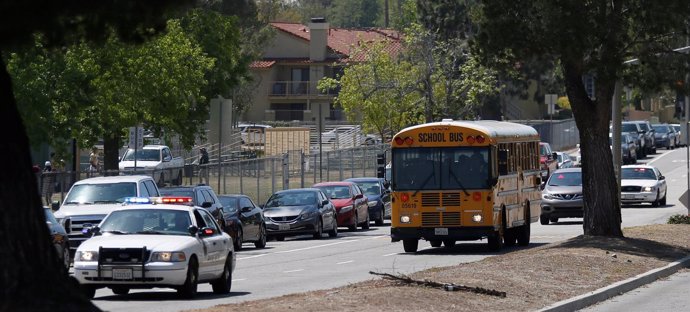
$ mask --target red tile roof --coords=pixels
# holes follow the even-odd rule
[[[328,35],[328,48],[337,53],[342,54],[344,59],[351,58],[355,60],[363,60],[363,55],[356,56],[351,54],[351,50],[358,45],[365,45],[372,42],[383,41],[388,42],[384,50],[392,54],[396,55],[401,51],[402,47],[400,40],[400,33],[391,29],[374,28],[366,29],[356,29],[330,28]],[[275,28],[298,37],[307,41],[310,39],[309,28],[305,25],[294,23],[277,23],[270,23]]]
[[[260,61],[255,61],[250,64],[249,67],[252,68],[269,68],[273,66],[276,62],[272,60],[258,60]]]

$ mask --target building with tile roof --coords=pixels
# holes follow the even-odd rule
[[[386,43],[386,51],[392,54],[398,54],[401,49],[401,40],[399,32],[388,29],[350,29],[332,28],[322,19],[313,19],[309,25],[294,23],[270,23],[276,34],[264,50],[262,59],[253,62],[250,66],[250,70],[258,84],[253,95],[253,103],[242,119],[249,122],[272,121],[297,121],[316,122],[320,117],[322,121],[337,121],[344,120],[345,116],[339,108],[334,107],[333,102],[338,90],[322,92],[317,89],[317,82],[324,77],[337,77],[349,63],[363,61],[363,55],[354,53],[358,47],[381,41]]]

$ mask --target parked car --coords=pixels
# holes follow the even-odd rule
[[[78,281],[82,290],[88,298],[93,298],[97,288],[109,287],[116,295],[127,294],[131,288],[145,288],[168,287],[175,288],[181,297],[190,298],[196,295],[198,283],[209,282],[215,294],[226,294],[230,292],[236,260],[230,236],[222,232],[208,211],[199,207],[180,205],[154,204],[146,203],[143,198],[137,205],[123,206],[109,213],[98,226],[85,229],[85,233],[94,235],[78,247],[74,261],[74,276]]]
[[[287,236],[303,234],[312,234],[315,239],[321,239],[323,231],[328,231],[329,237],[337,237],[338,232],[338,228],[335,206],[320,189],[314,188],[300,188],[298,189],[283,190],[275,193],[269,198],[263,208],[267,233],[269,237],[275,237],[278,241],[282,241]]]
[[[191,198],[191,201],[178,202],[181,204],[200,207],[205,209],[211,213],[221,227],[221,229],[225,229],[225,220],[223,214],[223,206],[216,194],[210,186],[202,184],[192,186],[187,186],[165,187],[159,189],[162,197],[187,197]]]
[[[648,153],[648,147],[652,142],[645,136],[645,132],[640,124],[632,122],[622,122],[621,127],[621,133],[628,133],[632,135],[638,148],[637,152],[638,159],[646,157]]]
[[[570,168],[574,166],[574,162],[572,161],[571,157],[568,153],[564,152],[556,152],[557,156],[557,166],[559,169],[566,168]]]
[[[266,136],[266,129],[273,127],[269,125],[259,124],[240,124],[237,126],[240,132],[241,144],[254,145],[264,145]]]
[[[183,179],[184,159],[179,156],[173,157],[170,148],[164,145],[147,145],[139,149],[128,149],[121,158],[119,165],[120,174],[150,174],[160,187],[164,186],[166,182],[172,182],[173,185],[180,185]]]
[[[622,133],[620,142],[621,146],[621,158],[623,164],[633,164],[637,163],[637,151],[638,149],[633,136],[629,133]],[[612,141],[611,133],[609,133],[609,143],[612,147],[613,142]]]
[[[64,228],[56,219],[53,214],[52,210],[48,207],[43,207],[47,225],[49,229],[51,237],[51,240],[55,248],[59,258],[63,264],[65,268],[65,274],[67,274],[69,270],[71,259],[69,244],[69,239],[67,233]]]
[[[629,204],[650,203],[654,207],[666,205],[667,185],[664,177],[656,167],[645,165],[628,165],[621,168],[621,201],[625,204]]]
[[[648,121],[640,120],[635,121],[627,121],[623,123],[633,123],[639,125],[640,128],[645,138],[645,145],[644,147],[646,156],[647,155],[656,153],[656,147],[654,129]]]
[[[556,170],[558,165],[557,160],[557,154],[553,152],[551,148],[549,143],[545,142],[539,142],[540,154],[540,159],[541,177],[543,182],[547,181],[551,173]]]
[[[670,124],[670,125],[676,132],[676,136],[678,140],[677,145],[678,146],[686,146],[686,144],[684,144],[685,140],[684,134],[682,132],[681,125],[679,124]]]
[[[363,229],[369,229],[370,217],[369,212],[368,201],[361,189],[355,182],[322,182],[312,186],[321,190],[331,201],[335,206],[337,213],[337,224],[341,227],[347,227],[354,232],[359,225]]]
[[[380,226],[384,224],[384,219],[390,219],[391,215],[391,191],[390,193],[388,182],[381,178],[372,177],[370,178],[353,178],[347,179],[344,181],[354,182],[363,190],[364,194],[367,198],[370,218],[372,215],[376,224],[374,225]]]
[[[247,195],[219,195],[218,197],[223,207],[223,213],[225,228],[223,229],[233,237],[234,248],[237,252],[242,249],[242,244],[246,242],[253,242],[256,248],[264,248],[266,245],[266,226],[262,209],[256,205]]]
[[[582,173],[580,168],[568,168],[566,169],[557,169],[551,176],[547,182],[542,192],[540,223],[547,226],[550,222],[558,222],[558,218],[578,218],[583,217]]]
[[[321,139],[323,144],[333,144],[337,143],[337,145],[342,146],[374,145],[381,142],[381,138],[372,134],[364,134],[359,126],[340,126],[328,131],[321,133]]]
[[[656,147],[664,147],[668,150],[673,149],[677,146],[677,133],[672,127],[667,124],[654,124],[652,126],[655,132],[655,141]]]

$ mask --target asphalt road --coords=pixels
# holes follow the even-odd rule
[[[270,241],[265,249],[254,249],[250,243],[237,256],[237,262],[231,294],[224,296],[214,295],[209,284],[199,285],[199,294],[195,300],[178,300],[173,289],[134,290],[128,295],[116,296],[108,289],[97,290],[94,302],[99,308],[109,311],[176,311],[209,307],[220,304],[233,303],[313,290],[330,288],[374,278],[369,272],[408,273],[434,267],[447,266],[479,260],[497,254],[488,251],[486,241],[460,242],[453,249],[431,248],[426,242],[420,242],[420,251],[415,254],[405,254],[401,243],[391,243],[388,235],[390,231],[388,225],[354,232],[341,231],[338,238],[315,240],[305,237],[288,238],[283,242]],[[655,223],[664,223],[671,214],[687,213],[687,209],[678,203],[678,198],[687,188],[687,173],[684,148],[670,151],[660,150],[655,156],[642,160],[658,167],[668,180],[668,205],[654,209],[647,205],[622,207],[623,227]],[[582,234],[582,219],[562,219],[557,223],[545,226],[536,223],[532,224],[532,247],[576,236]],[[509,252],[521,247],[510,247],[501,252]]]

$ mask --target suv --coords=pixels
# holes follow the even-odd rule
[[[62,204],[55,213],[56,220],[63,226],[67,233],[69,238],[70,252],[74,252],[80,244],[88,238],[81,232],[85,228],[98,225],[107,214],[121,206],[127,197],[159,197],[159,191],[152,177],[140,176],[114,176],[90,178],[76,182],[69,190]]]
[[[630,121],[637,124],[638,124],[644,132],[644,137],[645,135],[647,145],[645,145],[645,152],[648,154],[655,154],[656,152],[655,134],[655,130],[648,121],[644,120],[639,120],[637,121]]]
[[[628,133],[633,137],[638,148],[639,153],[637,154],[638,158],[643,158],[647,156],[648,147],[651,142],[645,135],[645,132],[640,123],[625,121],[627,122],[622,122],[621,127],[621,133]]]
[[[558,158],[557,154],[553,152],[551,148],[549,143],[545,142],[539,142],[540,156],[540,165],[542,182],[546,182],[552,172],[556,170],[558,166],[557,158]]]
[[[191,205],[204,208],[210,212],[222,228],[225,229],[225,221],[223,215],[223,206],[213,190],[210,186],[204,184],[200,184],[195,186],[186,186],[166,187],[160,188],[160,192],[161,196],[191,197],[192,199]]]
[[[582,178],[581,168],[569,168],[565,169],[560,169],[554,172],[547,182],[542,192],[540,223],[547,226],[550,222],[558,222],[559,218],[567,217],[569,218],[576,217],[578,218],[583,217],[583,209]]]

